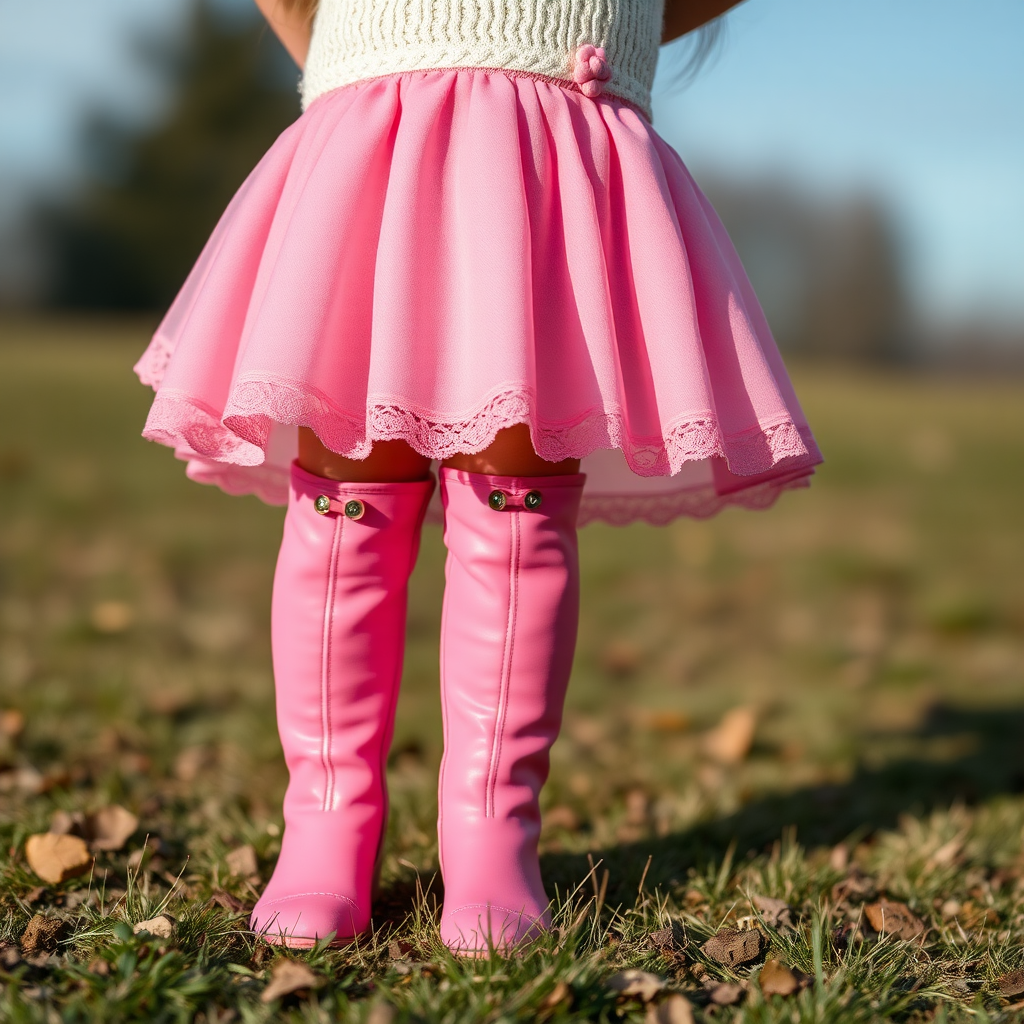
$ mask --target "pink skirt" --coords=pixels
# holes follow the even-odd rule
[[[587,477],[580,521],[664,523],[679,515],[709,516],[729,504],[766,508],[785,489],[805,485],[820,457],[752,288],[720,221],[677,155],[634,107],[613,97],[588,98],[561,81],[489,68],[406,72],[362,81],[321,96],[281,135],[234,197],[135,370],[156,392],[143,436],[173,447],[193,479],[284,504],[299,424],[312,428],[327,447],[348,458],[365,458],[375,440],[400,438],[431,459],[482,451],[506,426],[529,423],[535,451],[550,462],[579,457]]]

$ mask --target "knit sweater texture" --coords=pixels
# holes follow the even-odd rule
[[[505,69],[572,82],[581,46],[603,47],[611,78],[603,84],[602,92],[633,102],[650,118],[651,92],[662,28],[664,0],[320,0],[302,83],[303,107],[330,90],[367,78],[407,71],[461,67]]]

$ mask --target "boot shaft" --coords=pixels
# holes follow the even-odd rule
[[[404,650],[407,584],[418,551],[420,527],[434,481],[393,484],[342,484],[316,477],[293,465],[290,498],[274,583],[272,606],[272,640],[278,724],[291,779],[285,810],[301,808],[329,811],[364,794],[373,801],[388,743]]]

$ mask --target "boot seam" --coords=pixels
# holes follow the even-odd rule
[[[499,765],[511,682],[511,668],[514,652],[518,608],[519,578],[519,568],[521,545],[519,513],[515,511],[509,514],[510,539],[509,562],[509,608],[507,617],[506,634],[503,648],[498,697],[485,796],[484,817],[496,818],[494,796]]]
[[[445,627],[448,614],[448,566],[453,557],[448,541],[447,504],[443,501],[443,540],[448,549],[445,564],[445,591],[442,603],[442,612],[439,637],[440,700],[442,719],[442,755],[439,767],[438,786],[438,810],[437,819],[439,868],[443,876],[444,871],[443,852],[444,847],[443,834],[444,829],[443,798],[447,757],[449,750],[448,739],[449,735],[448,690],[446,684],[446,631]],[[442,490],[442,500],[445,496],[445,481],[443,474],[439,477]]]
[[[262,908],[265,909],[274,905],[288,902],[292,900],[314,896],[333,898],[345,903],[357,910],[359,909],[355,901],[349,897],[342,894],[328,891],[306,891],[296,893],[266,901],[262,903]]]
[[[332,809],[334,795],[334,769],[332,759],[332,714],[330,686],[334,609],[336,592],[337,572],[344,522],[342,517],[334,517],[331,554],[326,585],[321,667],[321,762],[324,772],[324,791],[321,810],[328,811]]]

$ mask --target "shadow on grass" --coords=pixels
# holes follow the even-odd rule
[[[648,857],[652,857],[645,888],[675,886],[686,880],[688,867],[721,861],[732,844],[739,853],[767,850],[787,829],[795,828],[798,840],[805,846],[833,845],[855,834],[861,837],[895,826],[903,813],[922,815],[954,804],[977,805],[1000,795],[1024,793],[1024,707],[1016,706],[977,710],[936,703],[918,728],[904,732],[878,733],[864,737],[866,755],[882,746],[912,746],[915,756],[894,757],[876,769],[863,762],[845,784],[815,786],[755,799],[734,814],[667,836],[595,849],[592,854],[609,872],[608,904],[634,901]],[[571,891],[591,870],[586,854],[548,853],[541,859],[548,890]]]

